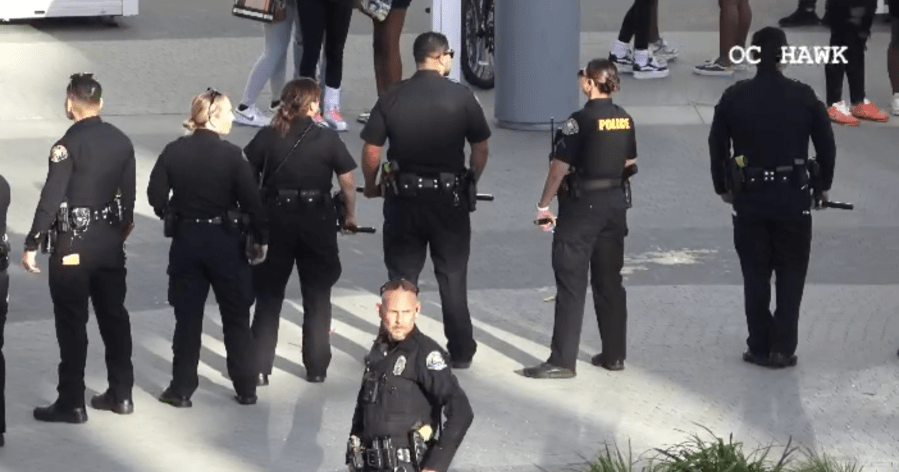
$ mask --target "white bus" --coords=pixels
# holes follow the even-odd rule
[[[138,0],[0,0],[0,21],[65,17],[103,17],[112,18],[122,16],[134,16],[138,14]]]

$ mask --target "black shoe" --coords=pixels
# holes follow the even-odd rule
[[[114,412],[121,415],[125,415],[133,413],[133,403],[131,399],[127,399],[117,402],[108,391],[104,393],[94,396],[91,400],[91,405],[94,409]]]
[[[180,396],[176,394],[168,387],[160,396],[158,399],[160,402],[165,403],[178,408],[188,408],[192,407],[192,403],[189,398]]]
[[[602,353],[596,355],[591,358],[591,364],[595,366],[601,367],[611,371],[619,371],[624,369],[624,361],[620,359],[609,361],[605,361],[603,357]]]
[[[307,381],[311,383],[323,383],[325,380],[326,376],[324,375],[307,375]]]
[[[753,354],[751,351],[748,350],[743,353],[742,357],[743,361],[760,366],[767,367],[770,365],[769,358]]]
[[[789,27],[812,26],[819,25],[821,21],[815,12],[802,9],[798,9],[790,15],[779,20],[779,25],[782,27]]]
[[[0,433],[0,447],[4,447],[5,443],[4,438],[4,433]]]
[[[86,411],[84,407],[76,408],[62,408],[55,403],[45,407],[38,407],[34,409],[33,414],[35,419],[39,421],[50,422],[60,422],[76,424],[85,423],[88,419]]]
[[[254,395],[241,395],[239,394],[234,397],[237,402],[242,405],[253,405],[257,403],[258,396]]]
[[[268,386],[269,384],[268,374],[259,373],[257,379],[257,386]]]
[[[541,364],[541,365],[524,369],[523,372],[526,377],[542,379],[564,379],[576,377],[576,373],[573,370],[546,363]]]
[[[782,368],[795,366],[797,363],[797,356],[795,355],[787,356],[783,354],[779,353],[773,353],[770,355],[769,362],[770,366],[776,368]]]

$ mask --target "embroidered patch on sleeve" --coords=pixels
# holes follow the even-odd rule
[[[55,145],[51,150],[51,154],[50,158],[51,162],[56,163],[63,161],[69,157],[68,151],[66,147],[62,145]]]
[[[569,136],[579,133],[579,129],[578,122],[573,118],[571,118],[565,122],[562,127],[562,133]]]
[[[439,371],[445,369],[447,366],[442,354],[438,351],[432,351],[428,356],[426,360],[427,368],[430,370]]]

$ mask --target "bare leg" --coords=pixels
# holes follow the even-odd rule
[[[731,48],[739,43],[739,38],[740,32],[739,28],[740,24],[740,14],[738,4],[739,0],[719,0],[719,23],[720,27],[719,32],[719,56],[717,60],[719,64],[727,66],[731,65],[729,54]]]
[[[402,80],[402,65],[400,49],[400,39],[405,19],[406,9],[392,9],[383,23],[375,22],[374,35],[374,59],[377,91],[379,96],[391,87]]]
[[[739,36],[738,38],[739,42],[735,45],[746,47],[750,28],[752,20],[752,12],[749,4],[749,0],[739,0]]]

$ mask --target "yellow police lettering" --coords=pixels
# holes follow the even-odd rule
[[[626,130],[631,128],[629,118],[609,118],[607,119],[602,119],[598,120],[598,127],[599,131],[614,130]]]

